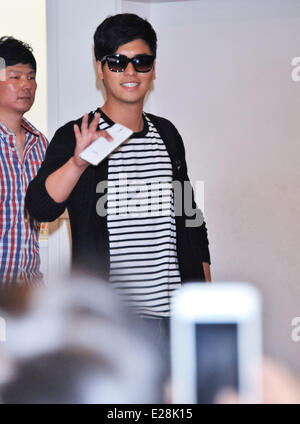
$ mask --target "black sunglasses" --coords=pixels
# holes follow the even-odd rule
[[[154,60],[155,60],[154,56],[145,54],[141,54],[137,55],[132,58],[128,58],[127,56],[120,54],[115,54],[111,55],[106,55],[101,59],[101,63],[105,63],[106,60],[110,71],[115,72],[124,72],[129,63],[132,63],[134,68],[136,72],[144,73],[148,72],[152,69]]]

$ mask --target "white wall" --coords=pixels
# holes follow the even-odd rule
[[[151,6],[150,2],[146,2],[129,1],[123,0],[121,3],[121,13],[133,13],[137,14],[142,17],[148,19],[150,15],[150,6]]]
[[[299,135],[300,85],[291,80],[291,59],[300,55],[300,2],[292,0],[226,0],[201,0],[151,5],[150,20],[157,32],[159,40],[157,78],[151,100],[152,111],[167,117],[174,121],[184,137],[190,173],[193,180],[205,180],[205,212],[210,241],[213,278],[217,280],[246,280],[259,288],[264,296],[264,338],[266,351],[280,355],[288,359],[300,370],[299,351],[300,345],[291,340],[291,319],[300,315],[300,278],[299,253],[300,231],[299,221],[300,211],[300,169],[299,162],[300,150]]]

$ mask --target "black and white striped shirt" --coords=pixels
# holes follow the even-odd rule
[[[110,281],[124,297],[128,305],[137,313],[142,316],[153,317],[165,317],[170,316],[170,302],[172,294],[181,284],[176,245],[176,232],[172,181],[173,177],[171,162],[164,143],[156,129],[148,117],[144,114],[144,129],[139,133],[134,133],[130,139],[124,143],[110,155],[108,164],[107,213],[107,223],[109,236],[110,272]],[[102,113],[100,121],[100,128],[105,129],[113,123]]]

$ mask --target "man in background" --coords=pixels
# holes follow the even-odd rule
[[[24,118],[24,114],[29,111],[33,104],[37,87],[36,78],[36,61],[29,45],[12,37],[0,37],[0,44],[0,288],[15,283],[37,284],[41,281],[39,249],[38,239],[39,235],[39,224],[30,218],[25,208],[25,195],[29,182],[35,177],[44,158],[48,142],[44,135]]]

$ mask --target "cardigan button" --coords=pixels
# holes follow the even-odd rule
[[[181,161],[180,160],[176,160],[175,162],[178,172],[181,168]]]

